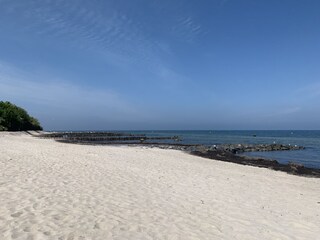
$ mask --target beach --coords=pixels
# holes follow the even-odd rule
[[[0,239],[139,239],[282,239],[318,239],[320,235],[320,179],[297,176],[268,169],[234,164],[197,157],[178,150],[151,148],[140,146],[100,146],[59,143],[51,139],[40,139],[25,133],[14,133],[2,132],[0,138]]]

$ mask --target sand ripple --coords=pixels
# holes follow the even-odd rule
[[[173,150],[149,149],[137,147],[87,146],[57,143],[51,140],[36,139],[28,135],[12,135],[1,133],[0,144],[0,239],[138,239],[250,239],[317,239],[320,235],[320,180],[288,175],[284,173],[204,159]]]

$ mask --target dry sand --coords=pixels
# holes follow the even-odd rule
[[[0,133],[0,239],[131,239],[135,240],[150,239],[211,239],[304,239],[313,240],[320,239],[320,179],[293,176],[286,173],[200,158],[175,150],[147,149],[142,147],[88,146],[58,143],[52,140],[38,139],[26,134],[18,134]]]

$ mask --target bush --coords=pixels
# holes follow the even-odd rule
[[[6,102],[0,101],[0,131],[15,131],[36,130],[42,130],[42,128],[38,120],[33,117],[29,116],[29,115],[26,110],[23,109],[9,102]]]

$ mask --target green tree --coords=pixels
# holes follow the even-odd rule
[[[42,128],[38,120],[27,113],[27,111],[9,102],[6,102],[0,101],[0,131],[15,131],[36,130],[42,130]]]

